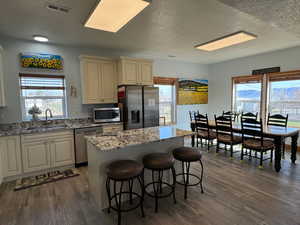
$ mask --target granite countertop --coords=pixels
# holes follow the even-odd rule
[[[39,121],[35,123],[25,122],[21,123],[9,124],[2,125],[0,128],[0,137],[18,135],[39,133],[50,132],[75,129],[92,127],[105,126],[120,124],[123,122],[115,123],[100,123],[98,124],[94,123],[89,119],[67,119],[65,120],[55,120],[51,121],[51,123],[47,125],[43,124],[43,121]]]
[[[180,137],[191,136],[194,132],[179,129],[174,126],[159,126],[161,127],[156,127],[137,129],[122,131],[117,132],[115,135],[104,136],[102,135],[98,136],[96,135],[90,136],[86,136],[86,139],[100,150],[102,151],[106,151],[124,148],[124,147],[137,145],[154,142],[159,142],[168,139],[176,138]]]

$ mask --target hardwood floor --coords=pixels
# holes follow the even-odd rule
[[[154,200],[147,197],[145,204],[146,218],[140,218],[140,210],[124,214],[122,218],[122,225],[183,225],[195,224],[208,225],[300,225],[300,164],[292,165],[289,160],[284,160],[282,172],[276,173],[266,160],[264,170],[257,169],[258,162],[245,160],[242,164],[238,158],[238,154],[236,159],[231,159],[222,152],[216,155],[213,150],[209,153],[203,151],[203,161],[205,169],[204,188],[205,193],[201,194],[200,187],[193,187],[189,189],[187,202],[183,200],[183,190],[182,186],[177,186],[177,205],[173,204],[172,198],[159,201],[159,212],[155,215],[153,206]],[[118,221],[115,213],[109,214],[97,210],[88,194],[87,168],[80,168],[81,176],[60,181],[16,192],[13,191],[14,183],[3,184],[0,188],[0,225],[99,225],[114,225]],[[200,166],[196,163],[193,167],[194,172],[200,172]]]

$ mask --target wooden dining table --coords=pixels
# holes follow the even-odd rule
[[[287,127],[269,126],[265,125],[264,128],[264,133],[265,137],[270,138],[274,140],[275,148],[275,169],[278,173],[281,169],[282,147],[286,138],[291,138],[291,162],[295,164],[297,157],[297,148],[299,133],[300,129],[297,128]],[[241,124],[239,123],[233,123],[233,131],[236,133],[242,133]],[[209,126],[212,130],[216,128],[215,121],[209,121]],[[196,124],[194,120],[191,123],[191,129],[194,133],[196,129]],[[194,148],[195,144],[196,135],[192,135],[192,145]]]

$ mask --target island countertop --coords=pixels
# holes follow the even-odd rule
[[[86,139],[95,146],[96,146],[98,150],[102,151],[106,151],[124,148],[124,147],[137,145],[154,142],[158,142],[169,139],[181,137],[189,136],[193,135],[193,132],[179,129],[174,126],[158,126],[160,127],[155,127],[136,129],[130,130],[120,131],[113,135],[99,136],[95,135],[91,136],[86,136]]]

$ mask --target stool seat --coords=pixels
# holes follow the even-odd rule
[[[193,148],[189,147],[181,147],[173,150],[173,155],[177,160],[187,162],[193,162],[201,160],[202,155],[201,155],[200,151],[197,150]]]
[[[143,161],[144,167],[148,169],[168,169],[174,166],[174,161],[175,161],[173,156],[167,153],[152,153],[145,156],[144,155]]]
[[[144,166],[143,168],[143,164],[133,160],[118,160],[111,163],[107,166],[107,176],[110,178],[117,180],[124,180],[129,179],[135,177],[139,175],[143,172]]]

